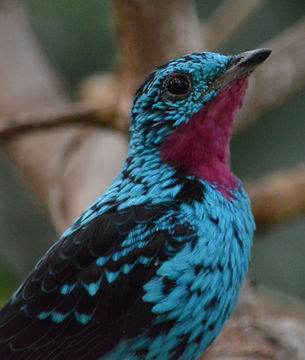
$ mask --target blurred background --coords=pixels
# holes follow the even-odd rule
[[[72,1],[22,0],[27,8],[31,23],[42,47],[58,73],[63,80],[67,91],[73,99],[78,99],[79,87],[86,77],[102,71],[112,71],[115,67],[117,56],[117,47],[112,2],[108,0]],[[17,285],[21,281],[52,242],[56,240],[57,234],[45,209],[24,182],[20,172],[12,163],[5,151],[4,147],[0,147],[0,302],[9,297]],[[300,91],[284,104],[272,110],[234,137],[232,145],[232,165],[235,172],[243,181],[253,181],[274,170],[292,167],[304,161],[305,155],[305,124],[304,117],[305,91]],[[299,299],[305,300],[305,220],[303,216],[260,231],[256,234],[251,269],[251,278],[256,282]],[[305,2],[301,0],[263,0],[237,30],[220,47],[222,52],[227,54],[240,52],[254,48],[267,41],[303,16],[305,11]],[[198,1],[196,7],[203,22],[218,6],[221,1]]]

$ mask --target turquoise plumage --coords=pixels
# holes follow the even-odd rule
[[[246,89],[248,75],[271,53],[266,48],[228,57],[212,53],[198,53],[187,55],[162,66],[154,71],[137,91],[131,115],[131,134],[130,149],[123,169],[108,190],[84,212],[48,251],[0,313],[0,359],[84,360],[197,360],[219,333],[234,309],[248,267],[253,234],[255,227],[248,198],[240,182],[229,170],[229,145],[235,113],[240,106]]]

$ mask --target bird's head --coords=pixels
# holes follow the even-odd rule
[[[235,179],[227,174],[229,155],[229,142],[231,137],[233,122],[237,109],[241,107],[247,84],[248,75],[261,63],[268,57],[271,51],[267,49],[259,49],[232,56],[227,56],[206,52],[190,54],[172,61],[158,68],[150,74],[136,93],[132,113],[131,135],[132,145],[139,151],[146,149],[152,149],[157,150],[162,161],[189,174],[197,176],[210,181],[218,182],[224,186],[232,187]]]

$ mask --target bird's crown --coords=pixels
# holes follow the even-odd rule
[[[215,53],[204,52],[200,53],[193,53],[172,61],[158,68],[149,75],[137,91],[135,97],[134,108],[134,112],[143,111],[152,111],[157,110],[166,111],[181,110],[181,106],[185,112],[193,113],[194,109],[194,105],[199,104],[200,108],[203,103],[211,98],[211,94],[205,94],[211,84],[220,74],[224,73],[228,65],[233,57],[221,55]],[[207,98],[203,95],[209,95]]]

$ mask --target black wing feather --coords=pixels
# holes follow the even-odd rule
[[[123,335],[133,336],[153,320],[153,315],[150,311],[150,305],[145,303],[141,299],[143,284],[155,274],[155,266],[137,264],[126,274],[122,274],[113,282],[106,282],[104,270],[115,272],[125,264],[133,264],[140,255],[152,260],[161,252],[165,241],[170,241],[170,235],[165,231],[156,232],[148,239],[148,245],[142,249],[135,249],[117,261],[110,261],[103,267],[96,265],[96,258],[110,255],[114,250],[118,250],[126,235],[136,227],[161,217],[168,210],[167,206],[145,206],[141,205],[110,213],[103,214],[97,217],[89,224],[55,244],[40,261],[10,302],[0,311],[0,358],[18,360],[29,359],[94,359],[112,349]],[[57,322],[48,317],[42,320],[37,317],[40,313],[54,311],[64,314],[69,314],[63,321]],[[125,319],[129,310],[134,305],[138,312],[143,312],[140,322],[136,326],[130,317],[129,321]],[[97,281],[100,277],[102,284],[98,292],[91,296],[83,285]],[[76,320],[76,314],[95,315],[85,326]],[[75,286],[68,295],[60,294],[62,284]],[[127,324],[123,331],[123,323]]]

